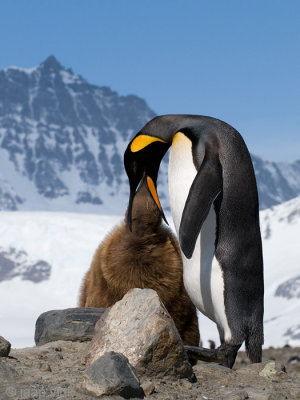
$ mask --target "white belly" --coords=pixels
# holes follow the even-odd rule
[[[219,330],[226,341],[230,340],[231,334],[225,312],[224,297],[224,284],[223,273],[219,264],[214,255],[215,250],[216,228],[216,216],[213,205],[208,215],[202,226],[195,248],[192,258],[188,260],[182,252],[184,270],[183,275],[184,283],[187,291],[192,301],[199,310],[217,324]],[[197,172],[193,163],[191,150],[192,144],[190,140],[181,133],[177,133],[172,144],[169,165],[169,192],[172,215],[177,233],[178,235],[183,210],[191,186]]]

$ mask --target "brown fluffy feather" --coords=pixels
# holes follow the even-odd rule
[[[188,345],[198,346],[200,339],[196,310],[188,296],[183,284],[183,269],[179,245],[175,237],[168,228],[163,226],[161,216],[144,183],[136,195],[133,203],[132,220],[132,232],[129,231],[126,220],[109,234],[99,246],[95,254],[91,265],[83,280],[79,303],[80,307],[109,307],[121,299],[131,288],[150,288],[156,291],[173,319],[184,343]]]

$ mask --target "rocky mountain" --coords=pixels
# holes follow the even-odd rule
[[[105,206],[109,210],[112,202],[118,211],[119,196],[127,194],[127,179],[123,170],[123,151],[132,135],[151,118],[155,115],[142,99],[132,95],[123,97],[106,87],[98,87],[90,84],[81,77],[76,75],[70,69],[66,69],[51,55],[35,69],[24,69],[13,67],[0,71],[0,189],[0,205],[2,209],[79,209],[83,205]]]
[[[37,67],[30,69],[11,67],[0,71],[0,210],[55,210],[109,213],[123,213],[128,201],[128,185],[123,166],[123,153],[130,138],[149,120],[155,115],[145,102],[136,96],[120,96],[107,87],[99,87],[88,83],[85,79],[62,66],[54,56],[50,56]],[[256,156],[252,156],[258,181],[261,208],[266,208],[290,199],[300,194],[300,160],[293,163],[278,163],[263,160]],[[164,160],[161,169],[159,191],[164,207],[168,209],[167,196],[167,160]]]

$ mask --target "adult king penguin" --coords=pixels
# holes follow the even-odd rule
[[[225,354],[225,365],[232,368],[239,348],[245,340],[247,352],[251,362],[261,362],[263,338],[263,262],[259,218],[258,197],[255,177],[250,155],[242,138],[236,130],[225,122],[210,117],[193,115],[166,115],[156,117],[146,124],[130,142],[124,154],[124,163],[130,185],[130,193],[128,213],[128,223],[131,228],[131,210],[134,197],[140,182],[146,177],[149,191],[164,217],[156,190],[156,183],[160,162],[167,150],[171,147],[169,166],[169,194],[172,214],[183,257],[184,274],[184,283],[191,300],[200,311],[216,323],[219,332],[221,344],[216,351]]]

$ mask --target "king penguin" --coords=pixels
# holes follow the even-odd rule
[[[251,362],[261,362],[263,338],[263,299],[264,293],[262,248],[259,221],[258,195],[254,171],[249,152],[241,136],[233,127],[222,121],[211,117],[194,115],[165,115],[156,117],[147,123],[129,143],[124,155],[124,165],[129,179],[130,189],[128,212],[128,226],[132,228],[131,213],[133,200],[140,182],[145,178],[153,182],[150,193],[165,220],[164,214],[159,201],[156,189],[157,176],[161,160],[169,148],[171,147],[168,177],[171,210],[182,253],[184,270],[183,275],[185,287],[192,301],[201,312],[217,324],[221,345],[216,351],[226,355],[224,365],[232,369],[239,348],[245,342],[246,349]]]

